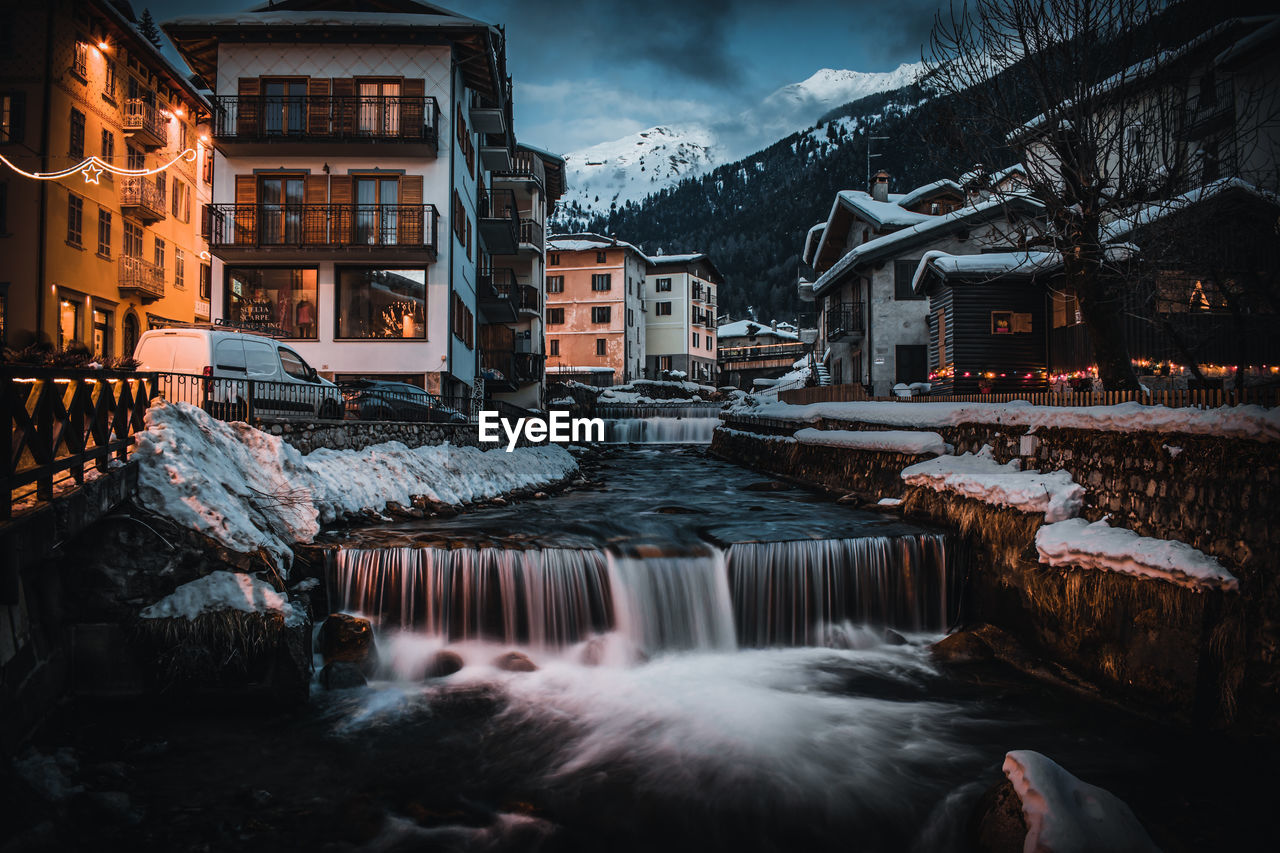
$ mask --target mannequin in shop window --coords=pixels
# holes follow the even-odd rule
[[[304,297],[297,305],[295,311],[296,330],[298,337],[307,338],[313,337],[316,320],[316,310],[314,305],[309,299]]]

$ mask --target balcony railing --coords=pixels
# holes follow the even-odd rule
[[[531,285],[525,284],[518,285],[519,301],[519,308],[523,311],[528,311],[536,313],[540,310],[541,296],[539,289]]]
[[[544,229],[542,224],[531,218],[522,218],[520,222],[520,243],[532,245],[541,251],[544,245]]]
[[[862,303],[857,302],[851,303],[834,303],[828,306],[825,311],[825,328],[827,340],[832,341],[841,339],[854,334],[861,334],[864,330]]]
[[[168,140],[168,121],[154,101],[141,98],[126,98],[124,104],[124,129],[137,135],[141,141],[149,143],[153,147],[164,146]]]
[[[517,250],[520,225],[519,213],[514,193],[510,190],[488,190],[480,193],[478,201],[479,222],[481,233],[490,254],[512,254]]]
[[[355,205],[349,204],[253,205],[222,205],[210,205],[210,245],[215,248],[264,248],[287,247],[306,249],[325,249],[375,247],[436,251],[438,243],[438,215],[434,205]]]
[[[134,293],[145,299],[162,299],[165,293],[164,269],[141,258],[121,255],[118,262],[118,286],[120,290]]]
[[[511,299],[515,295],[516,279],[514,270],[510,268],[482,268],[479,272],[480,290],[482,294],[492,291],[499,298]]]
[[[1188,104],[1184,114],[1183,135],[1189,139],[1200,138],[1224,127],[1234,119],[1235,101],[1234,85],[1231,77],[1218,80],[1214,85],[1201,89],[1192,103]]]
[[[790,362],[809,354],[811,347],[802,343],[786,343],[784,344],[769,344],[754,346],[721,347],[718,352],[718,360],[723,363],[738,362],[748,362],[779,359]]]
[[[541,158],[529,151],[517,150],[512,160],[511,169],[495,172],[493,176],[498,179],[531,181],[540,186],[545,186],[545,167]]]
[[[120,178],[120,201],[122,208],[133,208],[132,212],[145,221],[151,222],[166,218],[166,190],[156,183],[155,177],[150,176],[142,177],[136,176]]]
[[[229,142],[269,142],[289,140],[411,142],[434,146],[438,143],[439,109],[435,97],[411,96],[258,95],[254,96],[219,96],[214,98],[214,137]]]

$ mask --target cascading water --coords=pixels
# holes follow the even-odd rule
[[[837,639],[828,635],[847,623],[876,625],[908,630],[945,630],[951,618],[955,573],[948,570],[946,537],[940,534],[914,535],[734,544],[728,548],[727,563],[739,644],[748,647],[830,644]]]
[[[597,406],[597,415],[605,420],[605,442],[614,444],[673,443],[710,444],[715,428],[719,425],[720,403],[693,403],[681,402],[664,404],[605,404]]]
[[[723,554],[720,550],[708,546],[690,554],[668,554],[654,548],[641,546],[624,549],[625,553],[609,552],[608,561],[616,628],[637,648],[650,652],[666,650],[732,650],[735,646],[734,627]]]
[[[564,647],[610,627],[608,576],[603,555],[593,550],[549,548],[539,549],[400,547],[380,549],[344,549],[338,552],[333,571],[335,599],[343,609],[369,614],[383,627],[395,627],[449,640],[487,639],[524,644],[536,649]]]
[[[619,444],[640,443],[675,443],[710,444],[715,429],[720,423],[720,419],[713,417],[651,417],[647,418],[631,418],[605,421],[605,443]]]
[[[728,650],[741,647],[841,645],[839,633],[847,623],[913,630],[944,630],[952,615],[954,572],[949,572],[945,537],[939,533],[838,539],[739,543],[722,550],[710,545],[674,550],[645,546],[616,546],[603,550],[560,548],[533,549],[409,547],[339,550],[333,568],[335,600],[341,608],[368,614],[381,625],[451,641],[483,639],[522,644],[534,649],[561,649],[612,629],[645,653],[692,650]]]

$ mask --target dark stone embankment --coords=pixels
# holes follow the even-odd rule
[[[928,457],[802,444],[787,440],[799,427],[876,431],[891,427],[824,418],[804,424],[741,415],[729,417],[713,439],[712,453],[773,475],[874,501],[899,497],[905,517],[950,528],[963,537],[973,558],[965,588],[963,623],[997,625],[1026,650],[1021,659],[1042,661],[1041,674],[1052,672],[1138,708],[1196,724],[1275,733],[1280,700],[1280,528],[1270,522],[1280,510],[1280,447],[1268,442],[1201,435],[967,424],[930,428],[962,454],[990,446],[997,462],[1019,459],[1023,469],[1066,470],[1087,491],[1082,517],[1128,528],[1143,536],[1183,541],[1215,557],[1240,580],[1239,592],[1203,590],[1115,573],[1049,567],[1039,563],[1033,539],[1042,517],[902,483],[899,471]]]

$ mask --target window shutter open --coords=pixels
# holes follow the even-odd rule
[[[236,175],[235,180],[235,242],[243,244],[253,244],[256,234],[256,216],[257,188],[256,177],[252,175]]]
[[[405,244],[420,245],[424,243],[425,214],[423,204],[423,177],[419,175],[402,175],[399,179],[398,195],[400,206],[397,219],[398,227],[398,242]]]
[[[335,135],[349,135],[354,132],[357,109],[355,98],[355,82],[353,78],[332,78],[332,85],[331,89],[333,96],[332,113],[333,131]]]
[[[405,78],[402,82],[401,90],[403,97],[401,104],[401,114],[400,133],[407,138],[420,139],[424,137],[424,131],[426,115],[425,86],[425,80],[421,78]]]
[[[314,136],[329,136],[330,106],[330,80],[326,78],[310,78],[307,83],[308,99],[308,108],[307,133]]]
[[[256,78],[239,78],[238,85],[237,113],[235,127],[236,134],[242,136],[254,136],[258,133],[260,105],[260,79]]]
[[[314,245],[324,245],[328,243],[329,219],[326,208],[328,197],[328,176],[321,174],[309,174],[305,177],[304,190],[304,212],[303,216],[304,242]]]
[[[330,176],[329,185],[331,220],[330,243],[352,243],[354,220],[352,203],[353,189],[353,181],[350,175]]]

